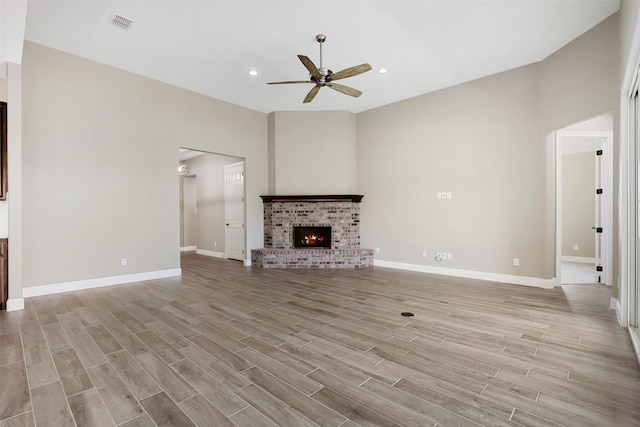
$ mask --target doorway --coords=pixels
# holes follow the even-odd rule
[[[612,286],[612,235],[613,217],[612,134],[613,118],[607,114],[556,132],[556,285],[601,283]]]
[[[179,160],[180,184],[180,245],[181,251],[195,251],[198,255],[243,260],[245,241],[244,214],[245,210],[244,197],[244,173],[242,173],[241,186],[235,189],[240,198],[232,200],[234,213],[243,220],[239,228],[232,236],[227,231],[227,180],[226,171],[227,165],[244,164],[243,158],[188,149],[180,148]],[[235,251],[229,252],[230,248],[237,248],[241,244],[240,257],[236,257]]]
[[[225,225],[226,257],[230,259],[240,260],[244,260],[245,248],[245,214],[244,203],[245,199],[244,178],[244,161],[224,165],[225,185]]]

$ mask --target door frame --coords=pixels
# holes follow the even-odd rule
[[[224,166],[225,205],[225,258],[232,259],[238,259],[236,258],[230,258],[229,254],[231,245],[230,231],[228,225],[230,221],[228,215],[228,211],[227,206],[229,206],[229,201],[227,175],[227,168],[242,165],[242,234],[243,232],[242,243],[243,247],[242,254],[242,260],[245,265],[247,264],[246,235],[246,184],[245,165],[245,161],[242,160],[237,162],[226,164]]]
[[[555,135],[555,185],[556,227],[555,286],[560,286],[562,282],[561,272],[562,260],[562,171],[563,137],[589,137],[601,141],[603,152],[601,163],[602,167],[601,171],[602,187],[605,189],[601,197],[602,209],[601,225],[605,231],[601,237],[601,264],[603,268],[602,283],[611,286],[612,280],[613,216],[613,131],[584,131],[556,130]],[[594,190],[594,200],[596,195]]]

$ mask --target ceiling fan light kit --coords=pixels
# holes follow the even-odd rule
[[[271,82],[266,84],[305,84],[310,83],[315,85],[308,93],[304,99],[303,103],[308,103],[312,101],[318,93],[319,89],[325,86],[344,94],[354,97],[359,97],[362,93],[361,91],[341,84],[334,83],[334,81],[358,75],[371,70],[373,68],[366,63],[347,68],[338,72],[334,73],[329,69],[323,67],[322,54],[322,46],[326,39],[326,35],[322,34],[318,34],[315,39],[320,45],[320,67],[317,67],[306,55],[298,55],[298,57],[309,73],[311,79],[302,81],[293,81]]]

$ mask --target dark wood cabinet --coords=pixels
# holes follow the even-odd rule
[[[8,238],[0,238],[0,310],[6,310],[6,304],[8,297]]]

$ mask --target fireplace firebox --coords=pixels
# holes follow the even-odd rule
[[[331,226],[294,226],[294,248],[331,248]]]

